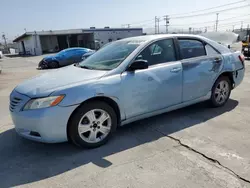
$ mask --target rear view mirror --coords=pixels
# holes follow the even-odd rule
[[[137,70],[146,69],[148,68],[148,64],[147,60],[137,60],[135,61],[129,66],[128,71],[133,71]]]

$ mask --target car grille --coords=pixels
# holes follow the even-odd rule
[[[12,112],[19,112],[22,108],[30,99],[29,97],[17,92],[14,89],[10,95],[10,99],[9,110]]]
[[[20,106],[19,105],[22,101],[22,99],[15,97],[14,97],[10,100],[10,104],[9,108],[12,113],[16,108],[16,107]]]

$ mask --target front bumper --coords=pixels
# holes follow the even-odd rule
[[[47,108],[32,110],[22,111],[21,108],[16,108],[14,109],[10,108],[10,112],[12,120],[14,124],[16,132],[21,136],[31,140],[47,143],[56,143],[63,142],[67,141],[67,124],[71,114],[76,109],[78,105],[73,106],[65,107],[58,106]],[[19,94],[19,98],[21,98],[21,94]]]
[[[43,60],[41,60],[38,65],[38,68],[44,69],[49,68],[48,62],[47,62]]]

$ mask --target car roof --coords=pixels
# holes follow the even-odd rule
[[[203,40],[206,38],[198,35],[186,34],[157,34],[155,35],[148,35],[133,37],[122,39],[124,41],[131,41],[135,40],[142,41],[149,41],[166,38],[177,37],[187,37],[187,38],[189,37],[203,39]]]
[[[64,49],[65,51],[72,50],[91,50],[87,48],[76,47],[72,47],[74,48],[70,48]]]
[[[133,42],[133,41],[141,43],[147,43],[152,41],[161,39],[177,37],[190,38],[198,39],[202,40],[216,48],[221,54],[225,53],[229,53],[231,51],[228,48],[218,43],[217,42],[207,38],[203,36],[190,34],[157,34],[155,35],[148,35],[133,37],[123,39],[120,41],[129,41]]]

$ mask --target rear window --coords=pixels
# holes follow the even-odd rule
[[[219,43],[206,38],[203,39],[203,40],[215,48],[222,54],[227,53],[231,53],[231,50],[223,45],[219,44]]]
[[[202,42],[197,40],[189,39],[179,39],[180,52],[181,52],[182,59],[195,58],[193,57],[205,56],[206,54],[205,48]]]

